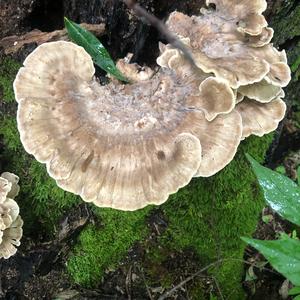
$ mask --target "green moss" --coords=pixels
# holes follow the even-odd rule
[[[254,230],[260,211],[264,204],[263,199],[244,156],[245,151],[249,153],[258,160],[262,161],[272,137],[268,136],[263,138],[249,138],[241,147],[233,162],[217,175],[207,179],[203,178],[194,179],[188,186],[172,196],[162,208],[168,221],[168,228],[159,240],[160,246],[155,249],[147,249],[153,253],[148,255],[149,270],[164,261],[171,251],[180,251],[191,247],[198,255],[201,262],[199,268],[222,258],[242,259],[245,245],[240,239],[241,235],[250,236]],[[21,207],[21,213],[25,221],[25,231],[36,231],[37,224],[42,225],[38,232],[53,232],[60,216],[73,205],[79,202],[77,197],[58,188],[55,182],[48,176],[44,166],[38,163],[24,151],[19,139],[15,118],[1,115],[0,120],[0,133],[3,137],[4,148],[1,154],[2,170],[14,172],[20,176],[21,192],[17,199]],[[136,241],[143,240],[148,231],[144,220],[152,208],[148,208],[135,212],[122,212],[109,209],[95,209],[95,212],[102,225],[91,225],[82,232],[67,265],[68,270],[75,282],[87,286],[92,286],[98,284],[106,269],[114,268]],[[226,261],[210,271],[217,279],[226,298],[234,300],[244,298],[240,283],[243,272],[243,263],[236,261]],[[19,66],[9,59],[5,59],[0,68],[0,86],[3,91],[3,101],[9,104],[10,111],[14,111],[12,82]],[[162,279],[162,284],[167,287],[172,281],[169,276]],[[192,291],[198,295],[204,295],[200,288]]]
[[[277,13],[275,14],[271,20],[271,25],[275,30],[275,35],[273,41],[276,45],[280,45],[284,44],[288,40],[290,40],[297,36],[300,36],[300,6],[298,5],[296,6],[298,0],[290,0],[288,1],[283,1],[278,9]]]
[[[76,283],[89,287],[96,285],[100,281],[103,274],[106,269],[114,268],[120,260],[126,255],[129,248],[133,245],[135,241],[141,240],[147,234],[147,228],[145,227],[144,220],[150,209],[148,208],[134,212],[125,212],[108,209],[104,209],[96,208],[95,212],[102,222],[101,228],[94,226],[90,226],[80,234],[79,242],[75,248],[74,253],[70,258],[67,265],[69,272]]]
[[[9,58],[5,58],[1,60],[0,61],[0,91],[2,90],[3,97],[3,101],[8,103],[14,101],[14,95],[12,83],[12,80],[16,75],[20,67],[19,63]]]
[[[192,248],[197,252],[204,266],[221,258],[232,258],[242,260],[245,244],[240,240],[240,236],[250,236],[254,231],[260,212],[264,205],[263,197],[257,187],[255,178],[244,156],[246,151],[262,162],[266,151],[272,139],[272,134],[263,138],[249,138],[242,146],[233,162],[221,172],[212,178],[202,178],[194,179],[191,184],[174,195],[162,207],[168,221],[168,229],[160,238],[161,247],[153,249],[147,249],[148,253],[144,268],[148,275],[157,278],[156,270],[160,271],[160,266],[171,251],[180,251],[187,248]],[[91,226],[80,235],[79,241],[68,261],[68,269],[75,282],[87,286],[92,286],[98,284],[105,270],[114,268],[118,262],[127,252],[134,242],[143,238],[147,232],[144,219],[150,209],[133,212],[123,212],[106,209],[97,209],[97,214],[103,222],[102,227]],[[225,295],[230,295],[230,299],[243,299],[243,292],[241,286],[243,270],[243,263],[238,261],[226,261],[216,268],[210,271],[218,280]],[[172,283],[172,276],[162,276],[160,284],[166,287]],[[198,295],[203,293],[199,290]]]
[[[75,195],[68,193],[57,187],[55,181],[48,176],[45,166],[39,163],[24,151],[20,141],[15,117],[2,117],[0,119],[0,134],[3,138],[4,146],[1,157],[2,166],[3,170],[15,173],[20,177],[20,182],[21,190],[17,200],[21,209],[21,214],[24,220],[24,227],[26,231],[35,231],[37,223],[42,226],[41,231],[44,227],[45,232],[53,233],[58,220],[65,211],[78,202]]]
[[[0,129],[0,133],[3,137],[4,142],[6,149],[6,150],[10,150],[16,152],[22,149],[22,145],[19,136],[19,131],[18,133],[16,118],[12,117],[3,117],[3,115],[0,119],[1,123]]]
[[[218,260],[232,258],[237,260],[223,262],[214,269],[209,272],[216,277],[226,298],[242,300],[244,296],[241,284],[243,272],[243,263],[238,261],[243,259],[245,244],[240,240],[240,236],[250,236],[255,229],[260,212],[264,205],[263,197],[256,184],[256,180],[245,158],[244,153],[248,152],[262,163],[265,153],[269,146],[272,139],[271,135],[261,138],[251,137],[244,142],[232,163],[221,172],[210,178],[202,178],[194,179],[189,185],[170,198],[162,207],[168,220],[168,229],[160,239],[162,249],[177,250],[194,248],[203,264],[200,268]],[[156,264],[160,265],[165,258],[165,250],[153,249]],[[160,263],[157,252],[162,252]]]

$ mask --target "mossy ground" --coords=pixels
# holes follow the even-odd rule
[[[0,64],[0,97],[2,93],[2,100],[6,102],[13,102],[14,100],[14,95],[11,83],[11,78],[14,77],[20,67],[19,63],[11,59],[7,58],[3,58]]]
[[[219,282],[223,295],[228,299],[243,299],[244,295],[241,285],[243,270],[243,263],[237,260],[242,260],[245,244],[240,240],[240,236],[250,236],[254,230],[264,202],[253,175],[243,154],[249,153],[261,163],[272,139],[270,135],[263,138],[252,137],[243,142],[233,162],[215,177],[193,179],[189,185],[171,197],[161,208],[168,222],[167,230],[160,236],[158,242],[160,247],[146,245],[148,254],[148,265],[144,265],[145,271],[149,276],[148,280],[155,275],[155,270],[168,256],[169,252],[192,249],[199,258],[200,268],[222,258],[228,259],[209,271]],[[48,176],[44,166],[38,163],[24,151],[19,139],[15,118],[15,111],[12,81],[20,65],[9,58],[0,62],[0,92],[1,101],[10,107],[10,114],[0,114],[0,134],[4,147],[0,150],[1,171],[12,171],[20,176],[21,192],[17,199],[21,207],[21,213],[25,221],[25,234],[31,234],[35,232],[54,232],[59,218],[67,209],[81,202],[77,197],[58,188],[53,180]],[[149,207],[136,212],[122,212],[109,209],[93,208],[97,219],[96,224],[88,226],[81,234],[68,260],[67,269],[75,283],[90,287],[98,285],[105,270],[115,268],[136,241],[142,243],[148,232],[145,220],[153,208]],[[194,299],[202,299],[204,294],[200,284],[193,287]],[[172,274],[168,274],[159,283],[168,288],[172,282]],[[291,52],[292,64],[297,62],[297,52]],[[275,20],[278,29],[282,24],[279,20]],[[297,25],[294,32],[298,35]],[[292,31],[288,30],[284,37]]]
[[[244,157],[244,153],[248,152],[261,162],[271,140],[270,136],[262,138],[251,138],[244,142],[235,159],[230,165],[217,175],[207,179],[201,178],[192,180],[191,184],[171,197],[162,209],[168,221],[168,229],[160,238],[161,249],[168,249],[177,251],[187,248],[191,248],[198,254],[203,266],[221,258],[229,258],[242,259],[245,246],[239,238],[243,235],[249,236],[253,232],[260,211],[263,205],[263,200],[257,188],[254,178]],[[76,283],[89,287],[97,285],[100,281],[104,271],[117,266],[119,262],[136,241],[142,241],[148,231],[145,220],[152,208],[148,208],[135,212],[124,212],[107,209],[94,208],[95,213],[99,220],[98,224],[89,226],[82,232],[74,249],[68,260],[67,267],[71,276]],[[22,215],[25,221],[25,232],[32,233],[40,225],[39,231],[53,232],[60,216],[68,209],[80,201],[77,197],[58,188],[53,180],[48,176],[44,166],[38,163],[24,151],[20,141],[14,114],[10,115],[2,115],[0,117],[0,134],[3,138],[4,148],[1,153],[1,161],[5,162],[2,168],[6,171],[14,172],[20,176],[21,192],[18,198]],[[225,296],[231,294],[231,299],[242,299],[243,295],[240,283],[242,279],[243,269],[243,264],[235,261],[228,261],[209,271],[217,277]],[[149,249],[149,258],[153,258],[152,269],[166,258],[166,251],[161,254],[159,248]],[[16,69],[12,69],[11,76],[5,87],[5,102],[11,103],[13,98],[12,83]],[[165,277],[162,284],[166,286],[172,282],[172,276]],[[4,70],[15,63],[6,59]]]
[[[155,265],[159,266],[167,256],[167,252],[179,251],[192,248],[199,256],[200,261],[205,265],[223,258],[227,259],[232,258],[236,260],[222,262],[217,268],[209,270],[217,279],[221,285],[224,295],[230,295],[230,299],[243,299],[243,292],[241,286],[243,271],[243,263],[237,260],[242,260],[245,244],[240,240],[240,236],[250,236],[254,231],[260,212],[264,205],[264,200],[256,184],[255,179],[244,156],[246,152],[254,156],[258,161],[262,162],[272,139],[272,134],[261,138],[251,138],[243,143],[233,162],[221,172],[212,178],[205,178],[194,179],[188,186],[173,196],[161,207],[168,221],[168,229],[159,239],[160,246],[153,249],[147,249],[151,262],[147,261],[153,270],[148,272],[155,274]],[[68,262],[68,269],[77,283],[92,286],[98,283],[105,269],[115,266],[119,259],[126,254],[128,249],[136,240],[140,240],[147,232],[145,228],[145,217],[149,212],[149,208],[135,212],[117,212],[112,210],[100,209],[96,210],[105,224],[103,228],[90,227],[81,234],[78,244]],[[172,283],[172,278],[165,278],[159,283],[165,286]],[[147,273],[147,265],[143,265],[145,269]]]

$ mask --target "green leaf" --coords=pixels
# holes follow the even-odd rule
[[[122,81],[128,82],[128,79],[118,70],[109,53],[98,39],[90,32],[74,22],[70,20],[65,17],[64,20],[66,29],[71,40],[80,46],[82,46],[86,51],[92,58],[95,64],[104,70],[118,79]]]
[[[281,174],[285,175],[286,172],[284,166],[279,166],[274,170],[277,172]]]
[[[300,184],[300,165],[297,169],[297,182],[299,186]]]
[[[292,299],[295,300],[300,300],[300,295],[299,295],[294,298]]]
[[[293,230],[291,236],[293,239],[299,239],[297,235],[297,231],[295,230]]]
[[[293,287],[293,288],[289,290],[288,295],[295,295],[300,294],[300,286],[295,286],[297,287]]]
[[[246,154],[247,157],[252,166],[253,170],[257,177],[260,185],[263,189],[265,198],[269,205],[280,215],[291,222],[300,226],[300,189],[297,184],[287,177],[277,173],[269,169],[262,166],[248,154]]]
[[[296,286],[300,285],[300,241],[291,238],[279,239],[281,240],[267,241],[259,240],[242,237],[242,240],[249,244],[253,247],[260,251],[274,268],[292,282]]]
[[[265,215],[263,216],[262,217],[262,221],[267,224],[271,222],[272,222],[273,218],[273,216],[271,215]]]
[[[246,273],[245,281],[253,281],[257,279],[257,277],[255,273],[254,272],[254,266],[250,266]]]

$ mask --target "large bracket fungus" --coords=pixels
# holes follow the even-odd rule
[[[16,253],[17,249],[16,246],[20,246],[20,240],[23,233],[22,228],[23,222],[19,214],[19,207],[17,203],[13,200],[17,195],[19,191],[19,187],[18,183],[19,179],[16,175],[6,172],[1,174],[0,181],[0,258],[4,258],[7,259]]]
[[[270,43],[273,34],[262,15],[265,8],[265,1],[252,1],[250,10],[248,1],[209,0],[206,4],[215,3],[216,9],[201,9],[202,15],[189,17],[177,12],[172,13],[167,24],[190,49],[197,65],[192,67],[181,52],[169,45],[160,45],[161,54],[157,61],[161,68],[155,72],[148,68],[142,69],[136,64],[128,64],[125,59],[119,61],[118,66],[127,78],[131,79],[132,84],[124,84],[114,80],[103,86],[94,77],[94,67],[91,59],[84,49],[69,42],[55,42],[43,44],[27,57],[14,82],[14,87],[18,108],[18,126],[22,142],[27,152],[33,154],[37,160],[47,165],[48,172],[63,189],[79,195],[87,202],[93,202],[98,206],[129,210],[139,209],[149,204],[160,204],[167,200],[168,196],[187,184],[192,177],[213,175],[226,166],[233,158],[242,139],[252,134],[262,135],[275,129],[285,113],[285,103],[279,98],[284,96],[282,89],[289,81],[290,75],[285,53],[277,51]]]

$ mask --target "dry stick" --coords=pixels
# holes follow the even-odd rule
[[[143,281],[146,287],[147,293],[149,297],[150,300],[153,300],[153,298],[150,290],[147,284],[143,270],[143,268],[138,265],[139,266],[137,266],[142,276]]]
[[[179,284],[159,297],[158,300],[163,300],[167,298],[172,295],[175,291],[182,287],[187,283],[193,279],[198,276],[205,271],[214,266],[220,263],[225,260],[220,259],[220,260],[217,261],[208,265],[192,275],[187,278]]]
[[[225,300],[220,287],[218,282],[216,278],[217,277],[212,276],[212,278],[214,281],[219,294],[220,295],[222,300]]]
[[[122,0],[127,6],[128,8],[133,10],[136,15],[143,21],[147,21],[147,22],[158,30],[163,35],[172,46],[182,51],[184,55],[187,59],[192,65],[192,66],[196,66],[194,59],[191,53],[185,45],[173,34],[172,34],[164,23],[156,17],[148,12],[133,0]]]
[[[221,259],[214,262],[208,265],[202,269],[193,274],[165,293],[158,298],[158,300],[164,300],[170,296],[177,290],[184,286],[187,283],[192,280],[196,277],[200,275],[205,271],[214,266],[219,264],[220,263],[228,261],[235,261],[242,262],[249,265],[252,265],[252,263],[246,261],[241,259],[227,258],[228,259],[224,258],[226,259]],[[275,272],[267,268],[263,267],[262,269],[272,273],[277,274],[277,272]],[[219,291],[219,287],[217,284],[217,288]],[[220,294],[222,297],[223,299],[223,296],[220,292]]]

